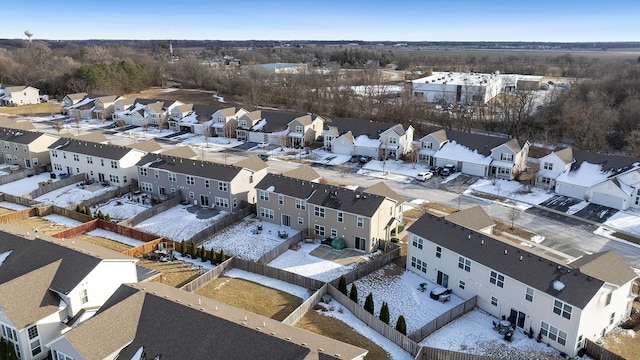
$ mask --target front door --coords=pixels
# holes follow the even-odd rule
[[[209,205],[209,197],[204,195],[201,195],[200,202],[201,202],[201,206],[206,207],[210,206]]]
[[[437,276],[437,284],[443,287],[448,288],[448,275],[440,271],[438,271]]]
[[[366,244],[366,239],[359,237],[355,237],[355,248],[361,250],[365,250]]]
[[[509,320],[518,327],[523,328],[524,328],[525,318],[526,320],[526,314],[522,312],[512,308],[510,314]]]
[[[99,182],[104,182],[105,180],[105,175],[102,173],[98,173]]]
[[[290,227],[290,222],[291,220],[289,215],[283,214],[281,216],[281,225],[284,226]]]

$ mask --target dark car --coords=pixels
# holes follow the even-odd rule
[[[259,154],[258,156],[261,160],[266,161],[269,159],[269,155],[267,154]]]
[[[352,155],[349,161],[349,162],[354,163],[358,162],[359,158],[359,156],[357,155]]]
[[[369,163],[367,162],[371,161],[372,157],[370,156],[361,156],[359,160],[360,162],[364,164],[365,163]]]

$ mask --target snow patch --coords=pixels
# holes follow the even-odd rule
[[[12,252],[14,250],[10,250],[2,253],[0,253],[0,265],[1,267],[4,262]]]
[[[554,281],[553,281],[552,285],[555,291],[560,291],[564,289],[566,285],[562,282],[560,280],[556,280]]]

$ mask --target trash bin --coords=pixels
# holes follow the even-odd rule
[[[55,173],[51,173],[50,176],[51,179],[56,179],[56,174]]]

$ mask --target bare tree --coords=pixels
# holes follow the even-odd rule
[[[203,134],[205,141],[205,145],[208,149],[209,145],[209,139],[211,136],[212,131],[212,127],[208,125],[204,125],[203,130]]]
[[[58,118],[53,121],[52,127],[57,133],[59,135],[61,130],[64,128],[64,123],[62,119]]]
[[[507,215],[508,219],[509,219],[511,224],[510,229],[513,230],[514,228],[514,223],[517,218],[521,215],[521,210],[515,206],[511,206],[513,207],[510,207],[508,212]]]

